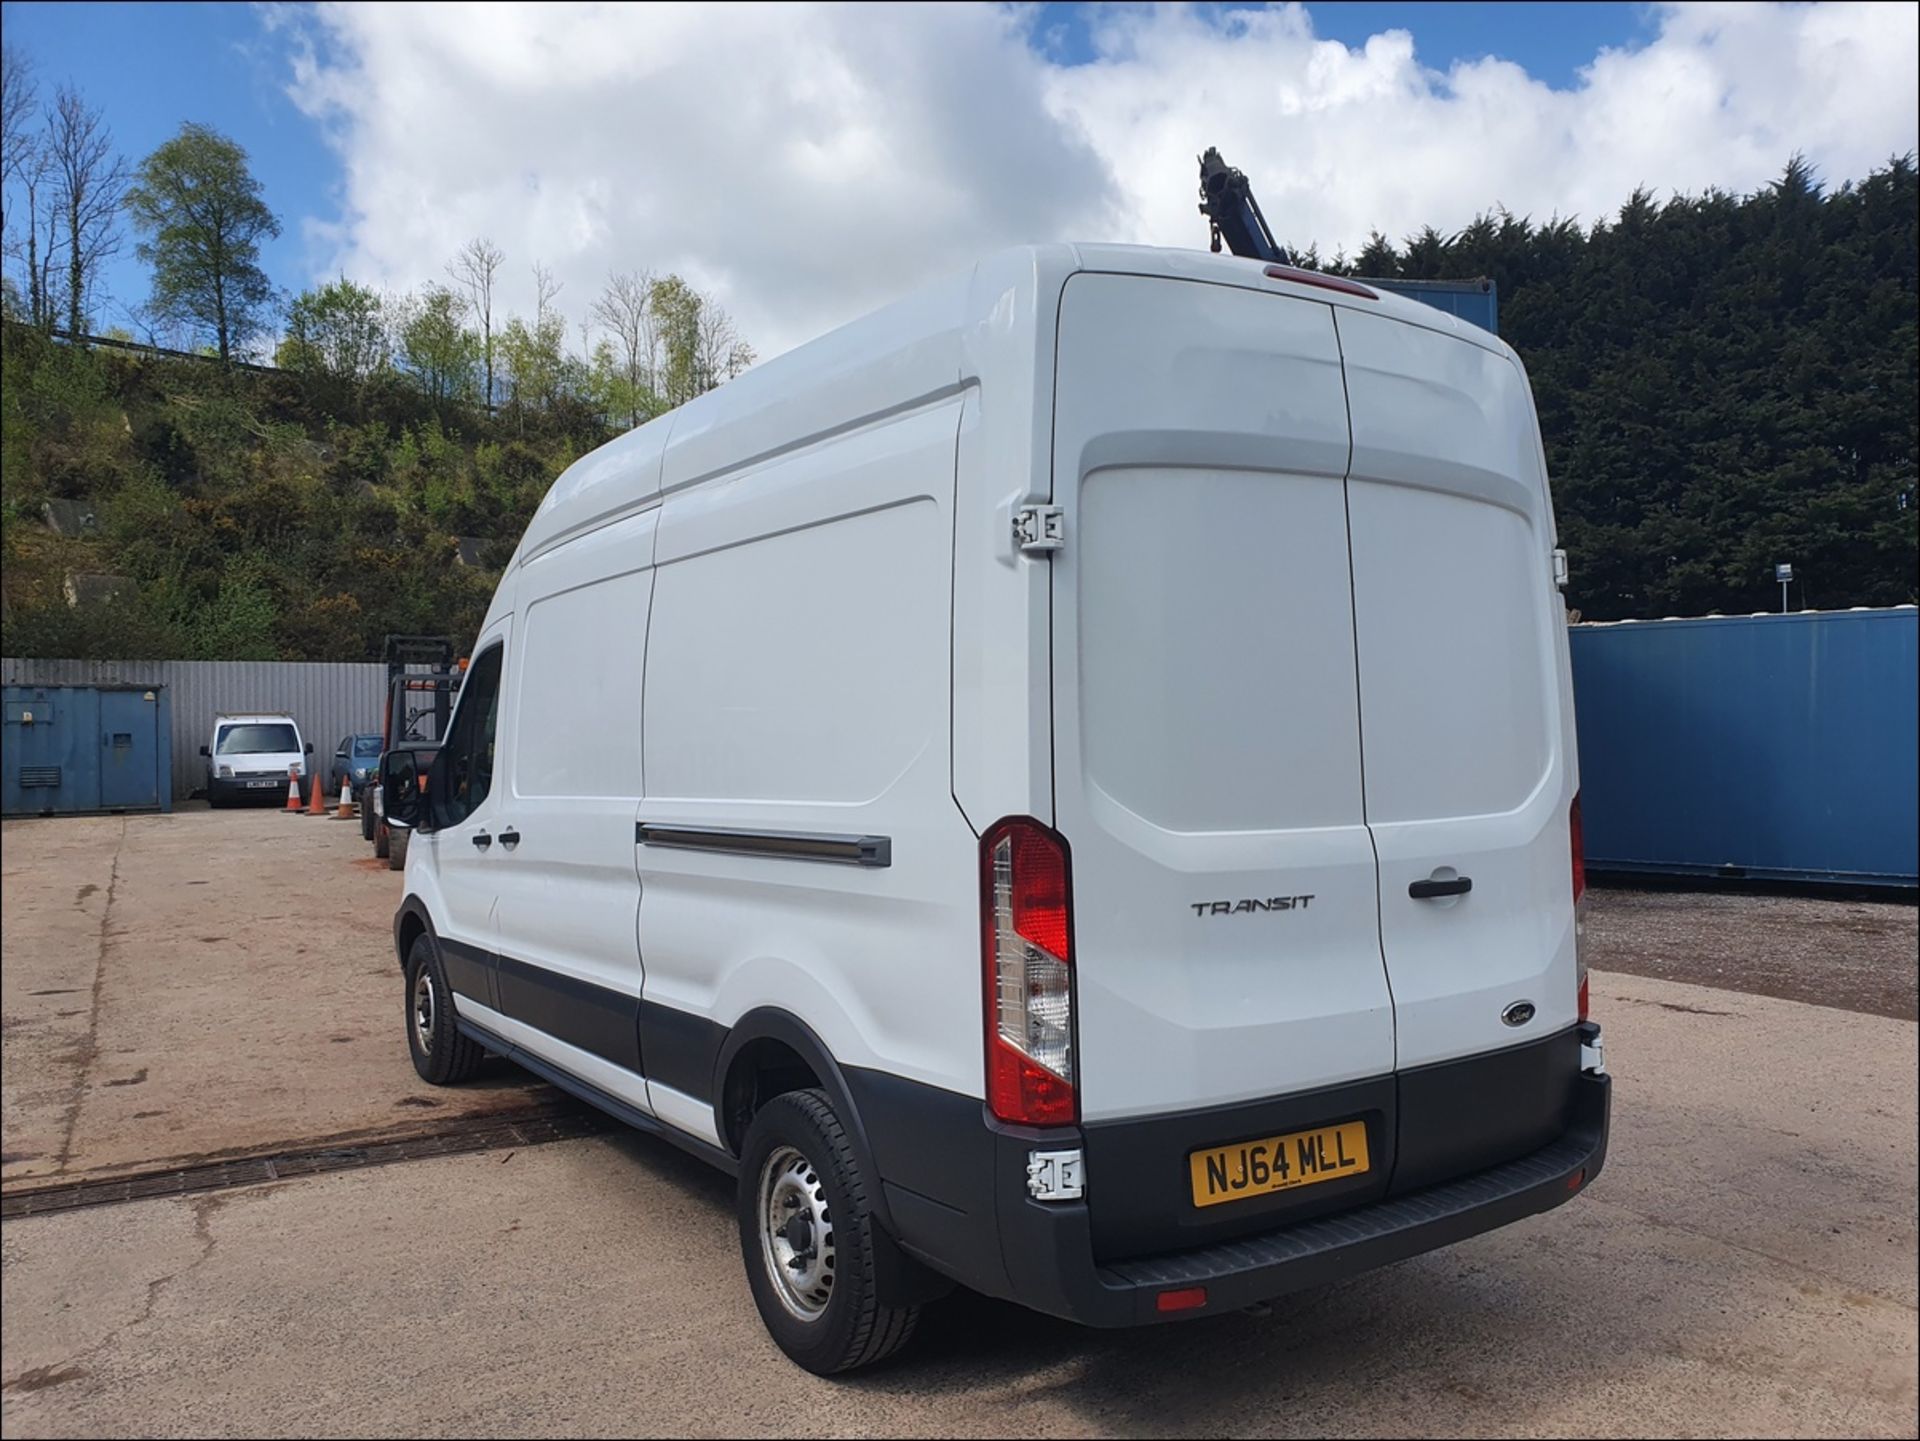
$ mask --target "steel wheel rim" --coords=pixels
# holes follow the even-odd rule
[[[415,1038],[422,1054],[431,1053],[433,1028],[436,1017],[436,998],[432,977],[428,968],[423,965],[419,969],[414,980],[410,1007]]]
[[[805,1324],[823,1316],[831,1299],[835,1262],[833,1226],[823,1178],[809,1160],[793,1146],[780,1146],[770,1155],[761,1172],[757,1196],[761,1254],[774,1291],[789,1314]]]

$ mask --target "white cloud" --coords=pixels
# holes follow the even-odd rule
[[[542,260],[566,283],[560,305],[578,318],[611,268],[676,269],[717,292],[764,355],[774,353],[998,246],[1024,240],[1094,238],[1204,245],[1193,155],[1210,143],[1251,174],[1273,226],[1287,240],[1355,249],[1374,226],[1398,237],[1426,223],[1453,229],[1498,203],[1518,213],[1604,216],[1641,183],[1661,192],[1759,187],[1798,149],[1834,184],[1916,146],[1916,7],[1907,3],[1666,7],[1648,44],[1595,56],[1572,89],[1555,90],[1500,59],[1435,71],[1419,63],[1416,35],[1386,31],[1357,49],[1314,37],[1310,15],[1294,6],[1211,19],[1183,8],[1097,11],[1093,63],[1061,66],[1026,12],[973,6],[325,6],[308,21],[291,93],[335,134],[344,164],[345,215],[315,218],[315,267],[402,288],[432,277],[467,236],[487,233],[509,253],[509,303],[531,307],[530,261]]]

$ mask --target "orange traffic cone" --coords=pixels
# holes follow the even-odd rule
[[[323,779],[316,774],[311,778],[310,789],[310,804],[307,811],[310,816],[325,816],[329,814],[325,799]]]
[[[356,813],[349,777],[343,775],[339,796],[338,806],[335,812],[335,818],[344,819],[353,819]]]
[[[303,810],[297,773],[297,768],[289,766],[289,788],[285,808],[285,812],[297,814]]]

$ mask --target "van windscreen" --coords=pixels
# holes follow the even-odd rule
[[[299,749],[294,726],[286,723],[243,723],[221,728],[215,748],[216,754],[233,755],[294,752]]]

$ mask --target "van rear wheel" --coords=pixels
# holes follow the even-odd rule
[[[898,1351],[912,1335],[920,1307],[886,1305],[879,1299],[876,1261],[877,1225],[869,1204],[869,1187],[877,1182],[861,1174],[847,1134],[822,1091],[804,1090],[777,1095],[754,1116],[742,1148],[737,1210],[743,1257],[755,1303],[771,1336],[791,1360],[815,1374],[830,1375],[870,1365]]]

